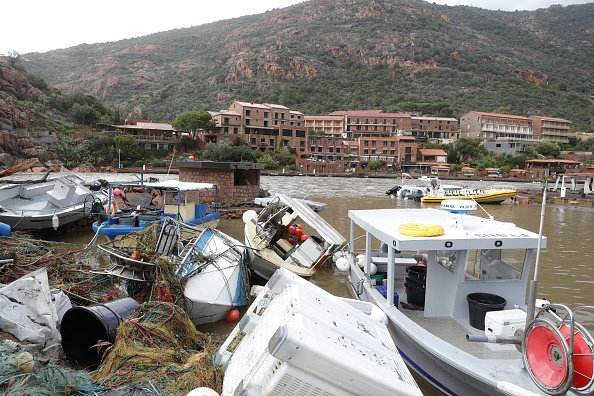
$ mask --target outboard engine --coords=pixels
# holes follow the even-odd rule
[[[99,191],[101,187],[101,182],[97,180],[98,181],[94,181],[89,188],[92,191]]]
[[[89,194],[85,199],[84,206],[84,215],[90,218],[96,216],[99,222],[107,221],[107,215],[105,211],[105,207],[100,199]]]

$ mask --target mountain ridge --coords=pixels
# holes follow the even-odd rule
[[[419,0],[311,0],[294,5],[258,14],[108,43],[89,44],[43,53],[24,54],[26,69],[64,91],[78,91],[96,96],[105,103],[120,109],[122,114],[139,114],[160,121],[170,121],[183,112],[197,109],[216,110],[226,109],[233,100],[281,104],[308,114],[326,114],[335,110],[379,108],[389,111],[399,110],[403,102],[449,102],[449,114],[457,117],[471,110],[506,112],[523,115],[541,114],[571,120],[577,129],[587,129],[594,115],[592,97],[594,93],[594,29],[589,21],[594,20],[594,3],[564,7],[556,6],[534,11],[492,11],[466,6],[443,6]],[[414,38],[414,52],[410,49]]]

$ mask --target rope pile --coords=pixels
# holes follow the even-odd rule
[[[220,341],[198,331],[184,311],[172,304],[161,302],[148,302],[141,305],[125,320],[119,325],[115,343],[97,370],[90,373],[98,384],[113,390],[131,390],[135,387],[141,387],[157,389],[165,394],[185,394],[196,388],[207,387],[221,393],[223,374],[213,365],[213,358]]]
[[[93,382],[89,374],[84,371],[72,370],[50,364],[48,361],[36,359],[19,344],[12,341],[5,340],[0,343],[0,394],[13,395],[98,395],[108,390],[101,385]]]

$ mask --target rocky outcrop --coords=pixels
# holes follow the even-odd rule
[[[27,79],[26,72],[16,68],[10,67],[6,61],[0,60],[0,130],[6,129],[10,130],[15,129],[27,129],[35,115],[35,111],[25,106],[27,102],[33,103],[37,102],[42,94],[40,90],[32,86]]]

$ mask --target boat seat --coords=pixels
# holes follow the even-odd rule
[[[40,184],[38,185],[22,186],[20,193],[21,198],[28,199],[34,198],[36,196],[44,193],[48,191],[50,187],[49,188],[47,184]]]
[[[293,245],[285,239],[279,239],[276,243],[276,244],[278,247],[283,253],[283,254],[288,252],[289,251],[293,248]]]
[[[49,196],[48,201],[54,205],[58,207],[65,205],[69,205],[75,193],[76,187],[67,185],[57,181],[53,190],[47,192],[48,196]]]
[[[293,212],[295,213],[285,213],[281,219],[281,225],[287,227],[293,223],[297,216],[297,213]]]

